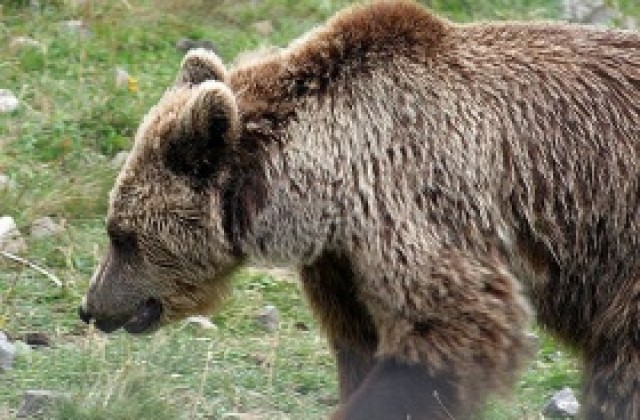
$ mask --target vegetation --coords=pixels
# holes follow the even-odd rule
[[[16,187],[0,191],[0,214],[14,217],[25,234],[34,220],[48,215],[65,224],[64,234],[40,239],[27,237],[28,251],[22,256],[54,272],[65,284],[59,288],[39,273],[6,260],[0,260],[0,328],[16,340],[31,331],[45,332],[52,340],[51,347],[28,351],[23,346],[13,370],[0,373],[0,418],[12,418],[26,389],[52,389],[70,396],[53,417],[63,419],[291,418],[320,419],[329,412],[337,394],[333,360],[327,345],[301,298],[296,282],[255,271],[239,273],[234,291],[223,311],[210,318],[217,328],[209,329],[182,323],[141,340],[119,333],[107,337],[79,323],[75,310],[86,288],[92,270],[105,245],[104,221],[108,191],[117,173],[110,160],[117,152],[128,149],[138,122],[174,79],[181,56],[174,44],[182,37],[212,40],[227,63],[238,53],[265,44],[284,45],[346,4],[348,0],[40,0],[38,7],[25,0],[4,0],[0,6],[0,87],[12,90],[21,101],[18,111],[0,115],[0,172],[9,175]],[[509,400],[492,403],[484,417],[490,419],[537,418],[544,400],[555,390],[567,386],[578,388],[579,377],[575,359],[539,330],[539,354],[519,381],[515,395]],[[424,2],[457,21],[493,18],[552,18],[561,13],[557,0],[435,0]],[[261,330],[253,318],[265,304],[275,305],[281,313],[281,329],[271,333]],[[260,35],[251,24],[268,19],[275,31]],[[132,77],[124,86],[116,87],[116,70],[122,68]],[[626,13],[635,13],[635,1],[618,2]],[[38,42],[18,45],[17,37],[27,37]],[[82,21],[81,25],[64,23],[71,20]]]

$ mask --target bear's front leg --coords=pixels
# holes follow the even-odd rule
[[[451,398],[455,393],[454,378],[438,377],[431,377],[422,365],[404,362],[389,358],[384,358],[378,362],[357,392],[353,395],[348,404],[340,408],[334,413],[332,420],[393,420],[450,419],[454,417],[447,407],[452,404]]]
[[[334,253],[325,253],[313,264],[302,268],[301,273],[303,290],[312,310],[326,333],[336,358],[341,403],[346,402],[353,392],[358,388],[373,366],[375,353],[377,346],[377,337],[373,321],[366,307],[360,299],[357,285],[360,281],[356,276],[349,261],[344,257]]]
[[[600,341],[595,340],[585,352],[584,400],[581,415],[585,420],[601,420],[640,419],[640,339],[635,340],[639,345],[630,344],[627,336],[617,340],[611,336],[600,338]],[[637,323],[635,329],[640,328]],[[612,327],[609,331],[615,331]]]
[[[474,258],[449,252],[427,261],[419,271],[414,268],[396,271],[392,278],[391,273],[362,289],[377,328],[379,344],[376,356],[376,364],[359,389],[334,415],[335,420],[453,419],[477,418],[488,393],[510,390],[522,360],[530,354],[530,342],[525,331],[529,317],[528,306],[521,295],[518,282],[498,260]]]

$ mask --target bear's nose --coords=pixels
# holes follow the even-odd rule
[[[91,314],[86,311],[83,306],[84,305],[80,305],[78,308],[78,314],[81,320],[85,323],[89,324],[92,318],[93,318]]]

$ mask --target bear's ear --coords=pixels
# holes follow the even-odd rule
[[[196,86],[193,91],[192,96],[186,103],[177,120],[177,125],[164,150],[164,160],[169,169],[175,173],[201,179],[206,179],[215,171],[225,153],[231,149],[239,134],[239,114],[234,94],[228,86],[221,82],[215,81],[206,81]]]
[[[226,68],[218,56],[214,53],[208,50],[202,49],[193,49],[188,52],[183,59],[181,65],[175,84],[178,86],[183,85],[196,85],[208,80],[219,81],[225,81],[226,77]]]

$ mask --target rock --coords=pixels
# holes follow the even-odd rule
[[[39,218],[33,221],[31,225],[30,232],[31,237],[38,239],[44,238],[57,235],[64,232],[64,223],[57,224],[51,217],[46,216],[46,217]]]
[[[0,191],[8,191],[16,188],[15,182],[8,176],[8,175],[0,173]]]
[[[12,369],[14,359],[16,354],[16,349],[14,345],[10,342],[4,332],[0,331],[0,372]]]
[[[545,407],[543,413],[545,417],[554,418],[573,418],[577,416],[580,406],[579,402],[570,388],[564,388],[553,395]]]
[[[192,49],[201,48],[212,51],[217,54],[218,49],[212,41],[208,40],[198,40],[186,38],[180,38],[176,43],[175,47],[177,50],[185,53]]]
[[[267,20],[263,20],[265,21],[259,21],[252,24],[252,26],[257,33],[262,36],[267,36],[271,35],[274,31],[273,25],[272,25],[271,21]]]
[[[620,13],[614,9],[610,8],[605,0],[563,0],[564,18],[571,22],[597,25],[602,26],[608,26],[612,24],[614,20],[620,18]]]
[[[64,401],[67,397],[66,395],[55,391],[45,390],[27,390],[23,395],[22,402],[17,414],[16,417],[21,418],[50,418],[51,411],[59,404]]]
[[[256,317],[256,321],[261,328],[269,332],[274,332],[278,330],[279,324],[279,314],[277,308],[271,305],[266,305],[260,312]]]
[[[47,334],[40,332],[31,332],[24,334],[23,341],[30,346],[37,347],[50,347],[51,343],[51,339]]]
[[[26,243],[16,225],[14,219],[8,216],[0,217],[0,250],[2,250],[14,254],[24,252],[27,248]]]
[[[14,111],[18,108],[19,104],[19,100],[10,90],[4,89],[0,89],[0,113],[9,113]]]
[[[185,319],[185,322],[188,324],[194,325],[204,329],[217,329],[216,325],[212,323],[208,317],[202,316],[190,316]]]
[[[113,168],[118,169],[122,167],[126,161],[129,155],[129,152],[125,151],[120,151],[112,158],[111,163],[110,163]]]
[[[12,38],[9,44],[10,49],[14,51],[18,51],[26,49],[31,48],[37,49],[43,52],[46,50],[45,46],[40,42],[30,37],[26,36],[18,36],[13,38]]]
[[[115,73],[115,79],[116,87],[120,88],[125,87],[127,86],[130,78],[130,76],[127,71],[122,68],[116,68]]]
[[[78,35],[83,38],[87,38],[91,36],[91,32],[86,24],[81,20],[69,20],[61,22],[61,26],[67,33],[71,34]]]

